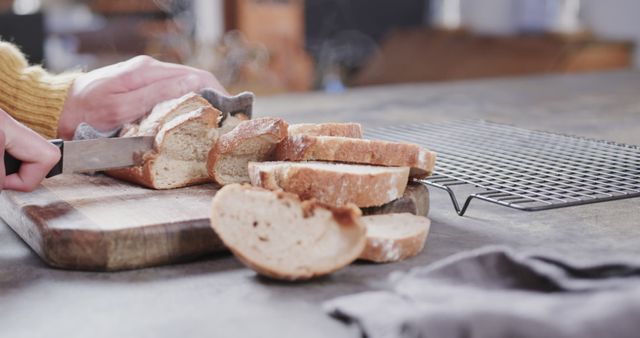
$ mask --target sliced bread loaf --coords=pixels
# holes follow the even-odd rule
[[[399,214],[377,215],[362,217],[362,221],[366,225],[367,231],[367,243],[365,248],[359,258],[365,260],[379,263],[383,263],[399,261],[416,255],[421,252],[424,247],[430,227],[430,221],[427,217],[418,216],[407,213]]]
[[[217,128],[221,112],[211,106],[208,101],[193,92],[176,99],[157,104],[150,113],[138,123],[125,126],[119,136],[123,137],[144,136],[155,136],[154,149],[143,155],[144,162],[139,166],[107,171],[108,175],[155,189],[166,189],[182,187],[209,181],[206,169],[206,158],[209,150],[217,140],[218,136]]]
[[[146,136],[153,136],[157,134],[164,124],[176,117],[196,110],[202,108],[208,108],[215,109],[220,116],[221,113],[216,109],[206,100],[198,94],[192,92],[184,95],[182,97],[166,101],[159,103],[153,108],[151,112],[137,123],[129,124],[123,127],[119,135],[121,137]]]
[[[353,205],[341,208],[328,207],[315,201],[302,201],[295,195],[282,192],[275,192],[246,185],[232,184],[224,187],[217,192],[213,200],[211,226],[225,244],[239,260],[260,274],[277,279],[292,280],[302,280],[331,273],[349,264],[359,256],[365,245],[365,227],[360,221],[360,210]]]
[[[209,153],[207,163],[207,169],[209,176],[221,185],[250,182],[247,166],[250,161],[263,161],[270,158],[277,144],[287,136],[287,124],[280,118],[265,117],[241,122],[231,131],[221,136]]]
[[[364,165],[356,165],[320,162],[250,162],[248,166],[250,180],[253,185],[273,190],[281,189],[287,192],[298,194],[302,199],[309,199],[314,198],[321,202],[331,205],[340,206],[352,203],[360,207],[379,206],[394,200],[402,196],[407,185],[409,171],[409,167],[380,167]]]
[[[289,126],[289,136],[299,135],[316,136],[338,136],[352,138],[362,138],[362,126],[358,123],[321,123],[317,124],[309,123],[305,123],[301,124],[294,124]]]
[[[429,191],[425,185],[417,182],[409,182],[402,197],[378,207],[364,208],[362,209],[363,215],[372,215],[398,213],[409,213],[420,216],[427,216],[429,209]]]
[[[435,153],[414,144],[352,138],[328,136],[317,136],[295,135],[289,137],[280,143],[275,153],[275,159],[282,161],[322,161],[367,164],[386,166],[411,167],[411,177],[420,178],[430,175],[434,167],[436,157]]]

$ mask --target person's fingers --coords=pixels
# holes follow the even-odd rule
[[[61,137],[70,138],[79,123],[85,122],[101,131],[109,131],[140,118],[157,104],[164,101],[177,98],[189,92],[198,92],[202,89],[209,87],[226,94],[228,93],[212,73],[182,65],[161,62],[147,56],[139,56],[121,63],[94,70],[77,78],[72,87],[62,112],[58,127],[58,131]]]
[[[178,78],[162,80],[134,91],[127,93],[118,94],[118,99],[114,101],[123,107],[128,107],[131,115],[123,119],[131,121],[136,119],[152,109],[157,104],[164,101],[177,98],[190,92],[197,92],[203,88],[213,86],[212,79],[205,75],[201,74],[191,74]]]
[[[148,56],[138,56],[117,65],[113,65],[114,69],[109,75],[116,80],[117,86],[117,92],[122,93],[139,89],[161,81],[189,75],[194,75],[200,77],[205,85],[224,91],[224,89],[214,76],[210,73],[194,68],[188,66],[158,61]]]
[[[51,164],[36,162],[23,162],[18,173],[6,176],[4,184],[4,188],[6,189],[18,191],[31,191],[35,189],[46,176],[55,163]]]
[[[58,148],[44,139],[36,133],[12,119],[8,119],[8,123],[5,126],[5,151],[8,152],[17,159],[21,160],[22,162],[19,172],[5,177],[3,185],[4,189],[23,191],[30,191],[36,188],[55,164],[57,163],[61,156]]]
[[[177,65],[161,62],[147,56],[138,56],[123,63],[115,73],[111,74],[115,80],[117,86],[116,91],[124,93],[138,89],[159,81],[184,76],[189,73],[189,69],[185,67],[179,67]]]
[[[0,156],[2,156],[2,160],[0,162],[0,191],[3,190],[6,171],[4,163],[5,142],[5,136],[4,131],[0,130]]]

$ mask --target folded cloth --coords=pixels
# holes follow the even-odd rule
[[[119,133],[121,128],[116,128],[116,129],[104,132],[96,129],[90,125],[86,123],[82,122],[76,128],[74,135],[73,140],[82,140],[102,138],[106,138],[115,137]]]
[[[405,274],[392,275],[389,282],[389,290],[367,292],[337,298],[323,303],[325,310],[335,318],[357,325],[366,337],[468,337],[481,338],[518,337],[640,337],[640,259],[592,264],[578,264],[559,257],[519,254],[509,249],[500,247],[488,247],[453,256],[429,266],[416,268]]]
[[[208,101],[214,107],[223,113],[223,120],[229,115],[233,116],[239,113],[243,114],[250,119],[252,118],[252,110],[254,99],[254,94],[250,92],[243,92],[233,96],[228,96],[212,88],[205,88],[201,90],[200,95]]]

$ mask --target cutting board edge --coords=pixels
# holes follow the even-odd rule
[[[19,237],[48,265],[55,268],[90,271],[118,271],[150,267],[187,261],[187,260],[226,250],[221,241],[209,226],[209,219],[198,219],[188,221],[191,228],[187,231],[182,231],[178,237],[165,236],[166,228],[186,226],[187,221],[156,224],[136,229],[90,230],[64,229],[53,229],[44,227],[38,217],[19,205],[11,192],[5,191],[0,194],[0,216]],[[177,248],[172,251],[151,253],[145,252],[137,259],[131,259],[130,255],[125,255],[126,259],[119,259],[122,253],[139,240],[150,240],[165,241],[159,247]],[[129,242],[129,245],[121,246],[120,242]]]
[[[22,208],[18,207],[18,203],[11,197],[12,193],[8,191],[2,191],[0,194],[0,217],[24,242],[44,260],[45,260],[42,244],[42,236],[36,231],[32,230],[37,226],[30,218],[20,216]],[[24,227],[15,226],[21,223],[21,221],[28,225]]]

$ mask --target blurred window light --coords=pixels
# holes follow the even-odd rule
[[[37,13],[41,8],[41,0],[14,0],[12,8],[13,12],[18,15],[27,15]]]
[[[461,4],[460,0],[439,0],[433,2],[433,8],[432,19],[435,26],[439,28],[446,29],[458,29],[461,25]]]
[[[551,30],[556,32],[563,33],[573,33],[580,30],[580,0],[563,0],[558,5],[558,12],[551,26]]]
[[[520,31],[529,32],[542,32],[549,31],[559,33],[573,33],[577,32],[581,29],[580,16],[581,0],[519,0],[517,10],[517,19]]]

